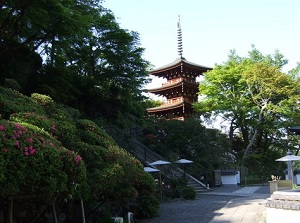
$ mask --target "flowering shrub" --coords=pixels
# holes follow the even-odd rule
[[[32,93],[34,94],[31,94],[31,98],[37,103],[43,107],[47,109],[52,109],[54,105],[54,102],[50,96],[36,93]]]
[[[56,196],[63,192],[70,194],[76,193],[74,187],[83,183],[85,175],[84,163],[79,155],[62,147],[59,141],[58,141],[47,132],[35,126],[29,124],[13,122],[12,121],[0,120],[0,165],[1,169],[0,180],[0,196],[19,195],[32,195],[45,196],[49,198]]]
[[[0,112],[4,118],[8,117],[9,115],[13,113],[27,111],[43,113],[43,108],[35,103],[33,103],[32,99],[28,97],[25,97],[20,93],[14,90],[6,88],[4,88],[0,86]]]
[[[131,154],[119,147],[112,141],[111,146],[105,147],[84,143],[82,142],[77,144],[76,147],[82,156],[86,163],[88,171],[87,174],[87,178],[91,193],[91,200],[100,202],[104,200],[107,202],[111,201],[123,203],[125,201],[136,202],[137,208],[137,213],[139,217],[152,217],[158,214],[159,206],[159,200],[157,199],[156,186],[153,178],[150,174],[145,172],[140,162],[134,158]]]
[[[110,145],[115,144],[115,143],[111,137],[101,129],[98,125],[91,121],[86,119],[80,119],[82,120],[78,120],[77,123],[78,131],[82,141],[86,142],[93,145],[98,145],[107,147]]]
[[[52,114],[52,115],[57,118],[49,118],[48,116],[42,115],[32,112],[22,112],[18,113],[14,113],[10,115],[10,120],[18,122],[25,122],[37,126],[42,129],[43,129],[48,132],[54,137],[64,144],[68,146],[69,142],[73,142],[76,137],[76,128],[75,124],[71,121],[70,120],[66,120],[66,116],[61,117],[59,118],[57,114]]]
[[[100,127],[89,119],[78,120],[80,114],[75,111],[56,104],[52,99],[47,96],[35,94],[30,98],[10,89],[0,88],[0,197],[27,195],[41,196],[53,200],[68,198],[82,191],[82,186],[89,197],[84,197],[86,206],[113,201],[121,203],[128,201],[137,202],[140,212],[140,216],[152,216],[158,211],[158,202],[155,196],[155,186],[153,178],[143,170],[142,164],[130,154],[118,146],[114,140]],[[66,150],[71,147],[74,151]]]
[[[53,136],[56,137],[56,131],[57,131],[55,122],[48,118],[48,117],[34,113],[35,112],[22,112],[18,113],[14,113],[10,116],[10,120],[17,122],[24,122],[29,123],[43,129],[48,132]]]

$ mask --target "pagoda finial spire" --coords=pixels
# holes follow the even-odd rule
[[[177,33],[178,37],[178,51],[180,58],[183,58],[182,53],[183,53],[182,42],[182,34],[180,22],[180,14],[178,17],[177,29],[178,28],[177,30],[178,34]]]

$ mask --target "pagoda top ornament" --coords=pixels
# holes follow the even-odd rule
[[[183,58],[183,54],[182,39],[182,33],[180,21],[180,14],[178,17],[177,30],[178,35],[177,33],[178,39],[178,49],[179,57],[182,58]]]
[[[179,58],[178,58],[174,61],[166,65],[149,71],[150,74],[159,77],[166,78],[168,79],[173,78],[174,75],[169,75],[175,73],[180,76],[184,74],[184,73],[188,73],[192,74],[192,76],[196,77],[201,75],[205,72],[212,69],[212,68],[204,66],[191,62],[187,60],[183,57],[183,45],[181,24],[180,15],[178,16],[177,29],[177,43]]]

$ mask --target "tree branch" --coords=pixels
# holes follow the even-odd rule
[[[247,157],[248,155],[250,150],[254,144],[256,140],[258,134],[258,130],[260,125],[261,124],[263,119],[263,115],[264,111],[268,104],[268,101],[266,101],[262,107],[261,107],[258,119],[258,124],[252,137],[244,152],[243,158],[243,162]]]

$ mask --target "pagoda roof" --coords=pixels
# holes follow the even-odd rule
[[[150,113],[155,113],[169,111],[180,108],[184,107],[189,110],[190,108],[191,110],[192,104],[188,102],[177,102],[179,103],[175,103],[164,105],[157,107],[151,108],[147,108],[147,111]]]
[[[182,57],[180,58],[178,58],[174,61],[166,65],[150,71],[150,74],[153,75],[163,77],[165,72],[168,71],[181,67],[184,67],[189,69],[195,71],[200,74],[212,69],[212,68],[200,65],[189,61]]]
[[[149,89],[147,89],[147,92],[152,93],[157,93],[165,91],[171,89],[178,87],[181,87],[183,83],[186,87],[187,86],[197,87],[198,85],[199,84],[195,83],[188,82],[184,80],[181,81],[176,83],[171,84],[167,84],[160,87]]]
[[[175,103],[167,105],[157,107],[149,108],[146,110],[150,113],[153,113],[162,111],[166,111],[182,107],[190,103],[182,102],[177,102],[179,103]]]

